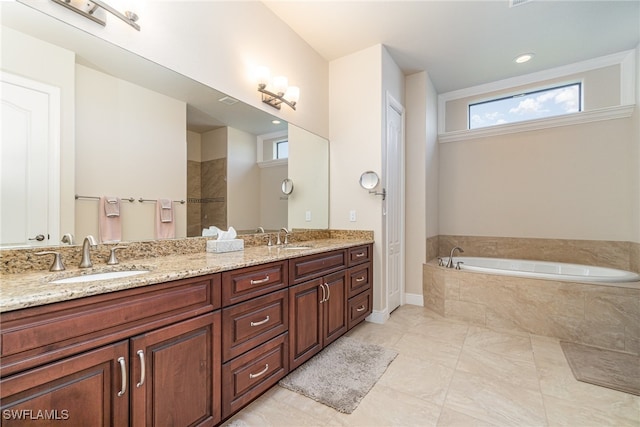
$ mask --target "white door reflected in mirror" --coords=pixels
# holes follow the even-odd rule
[[[360,180],[360,184],[364,189],[371,190],[377,187],[379,181],[379,177],[376,172],[372,171],[366,171],[361,175]]]

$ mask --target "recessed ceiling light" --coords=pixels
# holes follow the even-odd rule
[[[272,124],[276,125],[281,123],[281,121],[279,120],[272,120]]]
[[[514,59],[514,63],[515,62],[519,64],[527,62],[531,60],[535,55],[532,53],[528,53],[520,55]]]

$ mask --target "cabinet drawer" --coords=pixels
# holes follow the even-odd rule
[[[372,290],[370,289],[350,299],[348,303],[348,329],[350,329],[365,319],[372,311]]]
[[[2,313],[1,365],[2,376],[75,354],[98,346],[208,312],[220,306],[220,275],[199,277],[89,297],[11,312]]]
[[[348,253],[348,265],[351,266],[370,261],[371,257],[372,245],[366,245],[352,248],[349,248]]]
[[[222,395],[223,419],[240,409],[268,389],[287,374],[289,370],[288,359],[288,334],[286,333],[277,337],[241,356],[222,365],[223,390]]]
[[[222,273],[222,305],[226,306],[234,304],[284,288],[288,286],[286,271],[286,261],[276,262]]]
[[[366,264],[360,265],[353,267],[348,270],[348,297],[350,298],[370,288],[371,286],[371,262]]]
[[[222,310],[222,315],[223,330],[222,335],[223,359],[225,362],[278,335],[288,330],[288,290],[284,289]]]
[[[346,250],[338,250],[331,252],[291,259],[289,262],[289,272],[290,284],[295,284],[339,270],[346,267],[347,263],[346,254]]]

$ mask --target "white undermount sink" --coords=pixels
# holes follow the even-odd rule
[[[48,282],[54,284],[61,284],[78,283],[113,279],[118,278],[122,278],[142,274],[149,272],[149,270],[125,270],[123,271],[114,271],[97,273],[74,276],[55,280]]]
[[[312,246],[300,245],[289,245],[282,247],[286,250],[299,250],[308,249],[312,248]]]

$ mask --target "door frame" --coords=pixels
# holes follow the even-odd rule
[[[400,153],[398,157],[398,162],[395,166],[400,169],[400,176],[398,200],[400,205],[400,212],[398,224],[400,229],[398,233],[401,239],[400,252],[400,306],[405,304],[405,213],[405,177],[404,173],[405,167],[405,118],[406,114],[404,106],[399,102],[386,90],[384,110],[384,134],[383,157],[383,182],[388,183],[389,170],[387,153],[388,143],[388,109],[392,108],[399,113],[401,120],[401,137],[399,141]],[[390,285],[389,274],[388,231],[387,199],[383,203],[383,268],[385,305],[386,317],[390,316],[389,301],[388,297]]]
[[[59,244],[60,238],[60,208],[61,180],[60,153],[61,139],[60,135],[61,129],[61,91],[59,87],[54,86],[1,70],[0,73],[0,80],[7,83],[44,93],[48,96],[49,113],[48,152],[48,187],[47,191],[48,197],[47,205],[48,213],[47,217],[48,221],[47,226],[49,237],[46,245],[55,245]],[[2,248],[8,248],[8,246]]]

